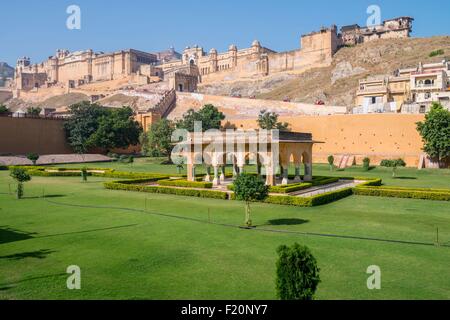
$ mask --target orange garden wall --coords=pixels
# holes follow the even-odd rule
[[[293,131],[309,132],[313,134],[313,140],[325,142],[315,145],[313,150],[314,162],[326,163],[329,155],[340,155],[344,154],[355,155],[358,164],[362,163],[362,159],[367,156],[373,164],[378,164],[382,159],[393,158],[402,158],[406,161],[408,166],[418,166],[420,156],[423,152],[422,150],[423,145],[422,140],[416,129],[416,122],[423,121],[424,115],[382,114],[370,114],[368,115],[347,115],[313,116],[279,117],[281,121],[290,123]],[[257,128],[256,120],[232,120],[237,127],[250,128]]]
[[[54,154],[69,154],[73,152],[68,144],[66,143],[62,120],[37,119],[29,118],[22,118],[0,117],[0,154],[6,155],[8,154],[21,155],[25,155],[29,153],[36,153],[41,155]]]

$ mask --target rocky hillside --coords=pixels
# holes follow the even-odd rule
[[[0,78],[12,78],[14,75],[14,68],[10,66],[6,63],[4,62],[0,62]]]
[[[330,105],[342,105],[349,106],[353,104],[357,87],[359,80],[371,76],[392,74],[396,69],[415,66],[420,62],[426,63],[440,61],[446,58],[450,59],[450,36],[441,37],[381,40],[339,50],[335,56],[330,67],[314,69],[300,75],[294,75],[287,73],[270,76],[262,80],[252,81],[240,81],[229,83],[225,82],[201,86],[200,91],[204,93],[220,95],[240,94],[245,97],[254,95],[258,98],[266,99],[281,100],[287,97],[296,102],[313,103],[319,99]],[[444,51],[443,55],[430,57],[431,52],[440,49]]]

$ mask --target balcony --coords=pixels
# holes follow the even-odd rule
[[[376,93],[385,94],[389,91],[388,90],[387,86],[366,86],[364,87],[360,87],[358,91],[357,90],[357,95],[363,95]]]

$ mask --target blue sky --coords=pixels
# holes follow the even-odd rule
[[[278,51],[289,50],[299,48],[300,35],[332,24],[343,25],[357,23],[364,26],[368,16],[366,12],[368,6],[373,4],[380,5],[383,20],[398,16],[413,16],[415,20],[413,37],[421,37],[450,34],[450,0],[411,1],[403,0],[347,0],[335,1],[329,0],[313,1],[291,0],[160,0],[130,0],[126,1],[112,0],[26,0],[18,1],[4,0],[0,6],[2,10],[2,27],[0,27],[0,60],[14,65],[17,58],[24,55],[30,56],[33,62],[39,62],[51,55],[59,48],[64,48],[72,51],[91,48],[97,51],[108,51],[131,48],[152,52],[166,49],[172,45],[180,52],[187,45],[197,44],[208,50],[213,47],[221,51],[225,50],[232,42],[240,48],[248,47],[254,38],[260,40],[263,45]],[[67,14],[66,8],[73,3],[81,7],[81,30],[67,30],[66,25]]]

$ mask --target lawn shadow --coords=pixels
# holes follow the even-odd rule
[[[0,226],[0,244],[10,243],[13,242],[31,239],[32,237],[33,239],[36,234],[37,233],[33,233],[25,232],[21,231],[6,227],[7,226]]]
[[[55,195],[33,196],[27,197],[23,197],[22,200],[38,199],[55,198],[59,198],[66,197],[66,195],[55,194]]]
[[[0,292],[2,291],[6,291],[12,289],[21,283],[27,282],[30,281],[39,280],[43,279],[60,277],[68,275],[65,273],[58,273],[56,274],[55,274],[40,276],[24,279],[9,283],[1,283],[0,286]]]
[[[415,177],[405,177],[399,176],[401,177],[396,177],[393,179],[406,180],[416,180],[419,178]]]
[[[56,252],[51,250],[45,249],[41,249],[41,250],[30,252],[26,252],[9,255],[4,256],[0,256],[0,261],[1,259],[12,260],[21,260],[27,258],[43,259],[47,257],[50,254]]]
[[[308,220],[292,218],[290,219],[279,219],[269,220],[267,225],[278,226],[300,225],[304,224],[309,223],[309,220]]]

